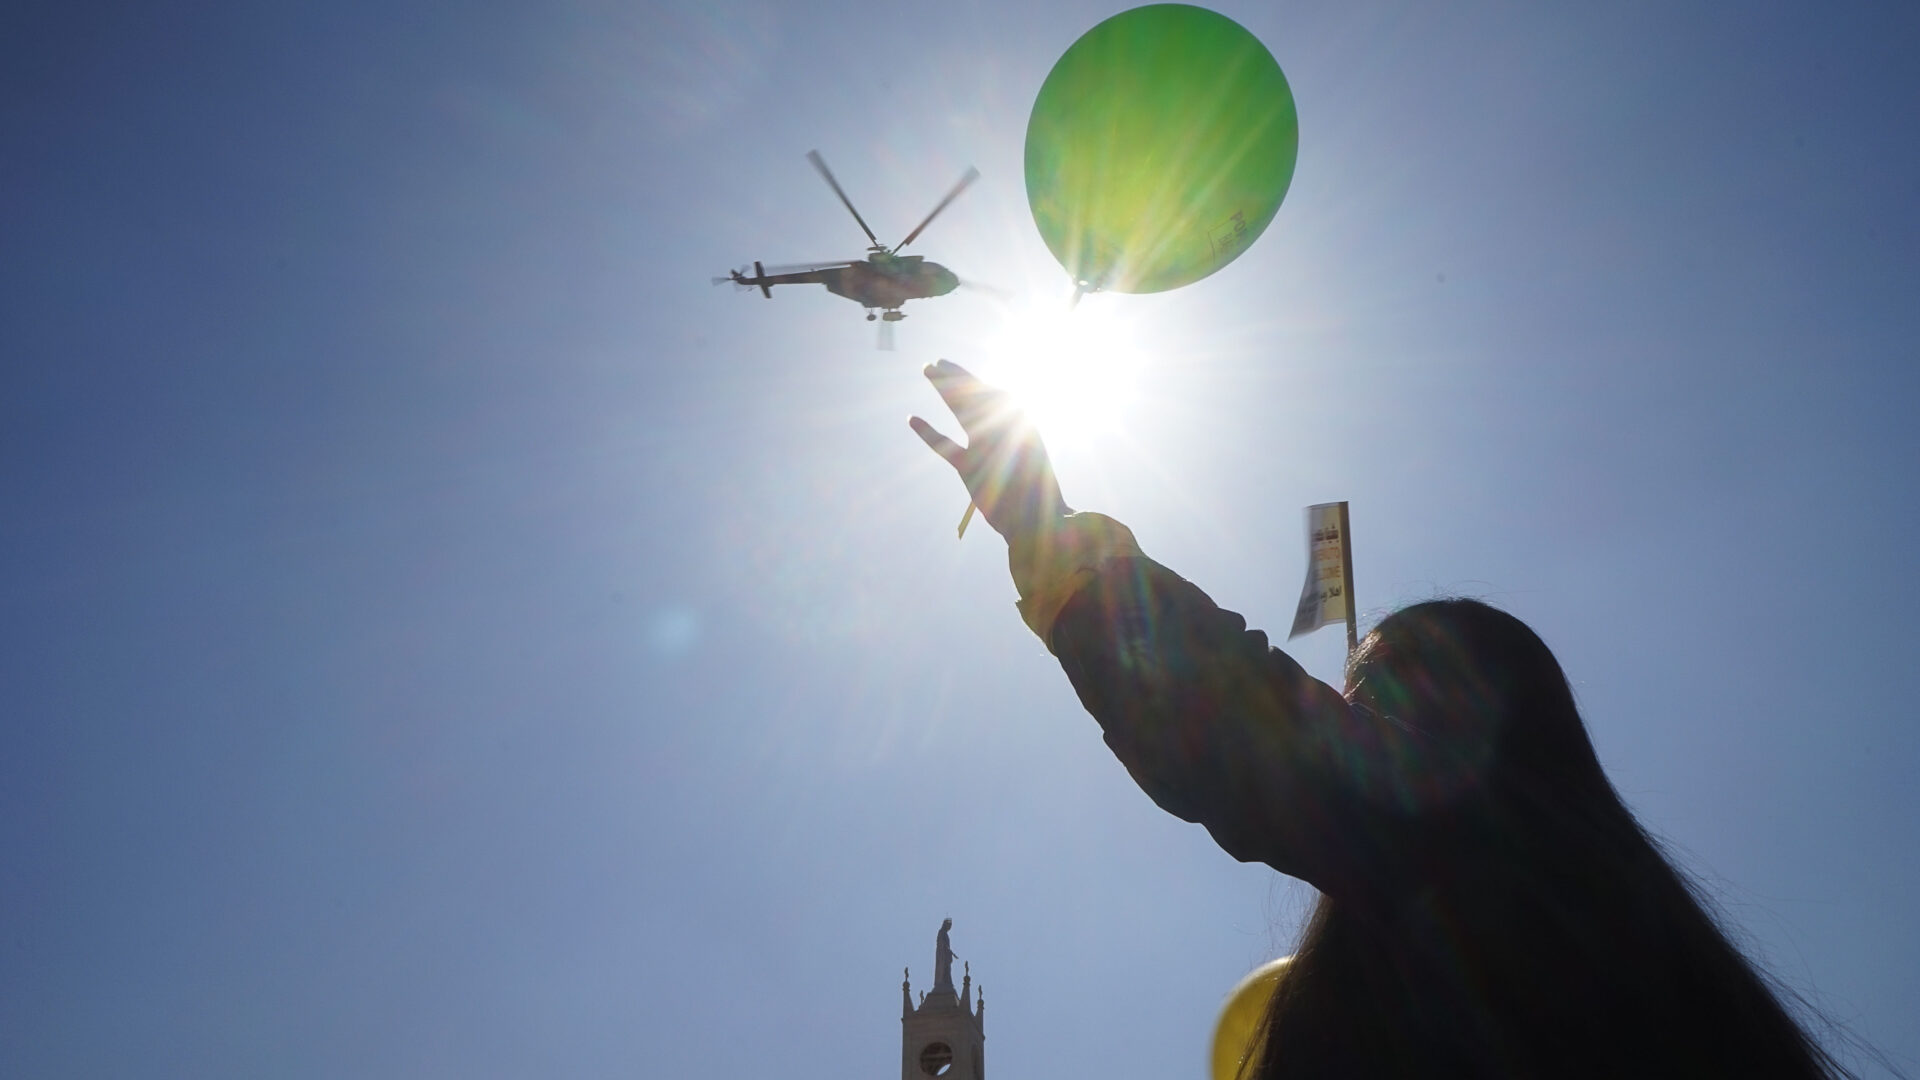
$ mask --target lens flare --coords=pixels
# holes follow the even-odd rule
[[[1014,308],[985,342],[981,361],[973,368],[980,377],[1011,392],[1020,401],[1051,447],[1081,444],[1120,431],[1137,399],[1145,359],[1131,327],[1100,297],[1089,297],[1073,308],[1059,302]]]

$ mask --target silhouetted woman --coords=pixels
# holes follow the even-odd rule
[[[1059,661],[1114,753],[1161,808],[1205,827],[1226,852],[1311,882],[1322,894],[1267,1017],[1263,1052],[1247,1071],[1255,1077],[1817,1077],[1843,1075],[1719,928],[1623,804],[1599,765],[1557,660],[1520,620],[1474,600],[1420,603],[1385,618],[1350,659],[1345,697],[1316,679],[1193,585],[1142,555],[1126,527],[1104,516],[1069,511],[1040,441],[1002,394],[944,360],[926,372],[967,433],[963,448],[914,417],[912,428],[959,472],[982,516],[1006,539],[1022,617]]]

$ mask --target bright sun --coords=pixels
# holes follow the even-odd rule
[[[1125,321],[1117,316],[1107,297],[1090,296],[1071,308],[1063,301],[1031,302],[1011,310],[984,342],[975,371],[981,378],[1014,393],[1049,444],[1057,447],[1083,443],[1120,429],[1137,395],[1144,357]]]

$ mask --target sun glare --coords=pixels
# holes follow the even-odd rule
[[[1010,310],[985,342],[976,374],[1016,395],[1050,445],[1078,445],[1120,430],[1137,396],[1144,357],[1125,322],[1100,296],[1092,296],[1072,308],[1063,300],[1036,302]]]

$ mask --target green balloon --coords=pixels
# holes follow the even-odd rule
[[[1284,73],[1260,41],[1230,18],[1185,4],[1153,4],[1114,15],[1080,37],[1057,62],[1038,93],[1025,142],[1025,177],[1031,212],[1049,249],[1081,287],[1141,293],[1171,290],[1208,276],[1240,255],[1271,223],[1291,182],[1299,145],[1296,107]]]

